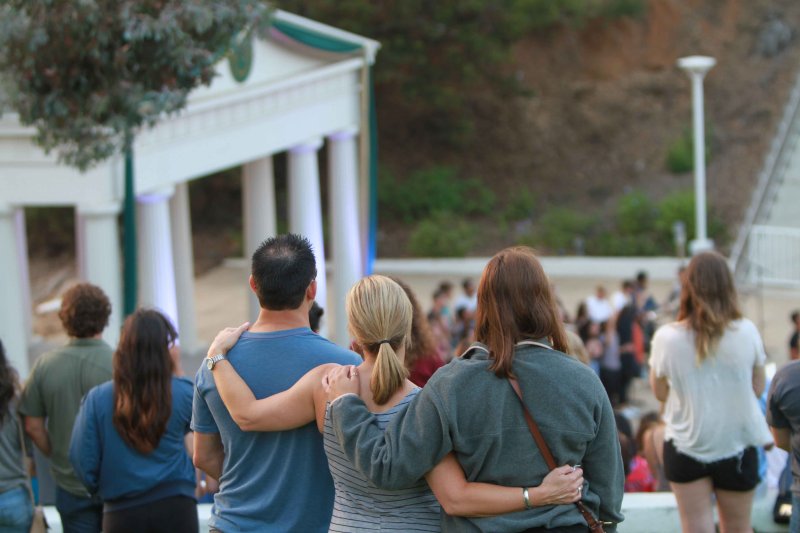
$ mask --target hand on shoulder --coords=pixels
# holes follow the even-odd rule
[[[246,322],[235,328],[231,327],[225,328],[218,333],[212,342],[207,355],[210,357],[221,353],[225,354],[237,343],[242,333],[250,327],[250,322]]]

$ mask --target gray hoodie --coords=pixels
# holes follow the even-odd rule
[[[547,473],[548,469],[526,425],[521,407],[507,380],[496,377],[488,368],[490,363],[486,351],[479,344],[463,356],[438,370],[405,412],[398,413],[384,432],[358,396],[348,395],[336,400],[330,409],[334,430],[349,460],[379,488],[396,489],[411,486],[450,452],[454,451],[469,480],[509,486],[538,486]],[[518,345],[515,351],[513,370],[521,385],[526,405],[536,421],[558,464],[581,465],[584,471],[583,503],[600,521],[620,522],[624,480],[623,466],[614,415],[603,386],[590,368],[560,352],[539,347]],[[456,517],[442,514],[442,531],[518,531],[535,527],[554,528],[586,524],[574,504],[539,507],[526,511],[485,518]],[[615,531],[615,526],[605,525],[606,532]]]

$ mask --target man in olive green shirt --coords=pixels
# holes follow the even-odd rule
[[[98,533],[102,526],[102,501],[91,496],[76,476],[68,458],[72,428],[83,397],[91,388],[112,379],[112,348],[99,337],[107,324],[111,309],[109,300],[100,288],[86,283],[74,286],[64,294],[59,316],[70,338],[66,345],[41,356],[36,362],[26,383],[18,410],[25,418],[25,430],[43,454],[50,458],[53,477],[56,483],[56,507],[60,514],[65,533]]]

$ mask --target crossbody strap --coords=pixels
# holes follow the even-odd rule
[[[555,460],[539,429],[538,425],[533,418],[524,402],[523,397],[518,381],[512,377],[508,377],[508,381],[514,391],[520,402],[528,428],[548,467],[552,472],[557,466]],[[587,523],[591,532],[598,533],[603,533],[602,523],[597,520],[581,501],[576,501],[575,505]],[[525,341],[526,344],[540,344],[533,341]]]

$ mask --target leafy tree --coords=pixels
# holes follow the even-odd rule
[[[139,127],[152,125],[165,113],[175,112],[185,106],[188,93],[198,85],[211,83],[216,62],[226,53],[234,37],[263,18],[265,6],[257,0],[208,1],[204,0],[120,0],[112,2],[101,0],[6,0],[0,7],[0,70],[3,74],[10,104],[19,114],[21,123],[37,127],[37,141],[47,150],[56,149],[65,162],[83,169],[107,158],[125,146],[126,141]]]
[[[266,20],[266,5],[259,0],[4,0],[0,6],[0,70],[4,83],[6,104],[18,111],[21,123],[36,127],[36,141],[47,151],[56,149],[61,160],[83,170],[121,150],[126,152],[125,259],[125,311],[134,309],[136,291],[132,161],[131,150],[133,136],[140,128],[153,125],[162,115],[178,111],[185,106],[189,92],[200,85],[211,83],[216,62],[224,56],[235,38]]]

